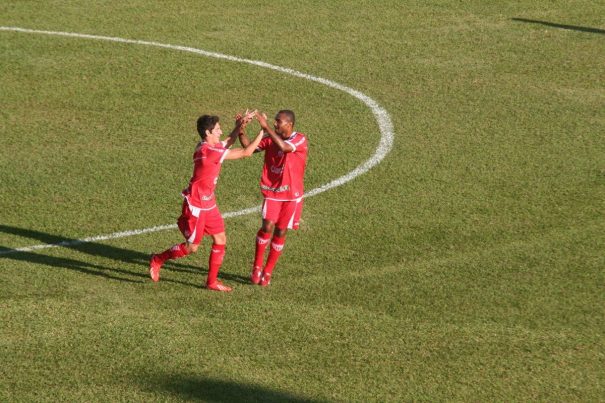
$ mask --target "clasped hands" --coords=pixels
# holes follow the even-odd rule
[[[267,115],[264,113],[262,113],[255,109],[253,110],[246,109],[245,113],[237,113],[235,117],[236,122],[236,126],[240,127],[240,134],[243,134],[245,128],[249,122],[256,118],[256,119],[264,130],[267,126]]]

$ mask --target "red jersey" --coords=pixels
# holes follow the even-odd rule
[[[200,142],[197,146],[193,155],[193,161],[194,165],[193,174],[188,187],[182,193],[187,200],[190,206],[205,210],[213,208],[216,204],[214,192],[222,164],[229,150],[224,146],[225,142],[220,142],[212,146],[205,142]]]
[[[265,151],[263,171],[260,182],[261,192],[265,198],[280,200],[295,200],[301,198],[304,193],[304,177],[306,165],[308,149],[308,141],[303,133],[294,132],[285,142],[293,147],[293,152],[283,153],[270,137],[263,138],[257,148],[260,151]]]

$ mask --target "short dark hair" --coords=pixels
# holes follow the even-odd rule
[[[285,109],[279,111],[278,114],[283,114],[287,116],[289,120],[292,124],[293,127],[295,123],[295,115],[293,111],[291,110]]]
[[[206,137],[206,130],[211,131],[219,121],[219,117],[214,115],[203,115],[198,118],[197,123],[197,130],[203,141]]]

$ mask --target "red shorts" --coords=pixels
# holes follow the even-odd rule
[[[217,206],[207,210],[203,210],[190,206],[184,199],[182,209],[182,213],[177,222],[179,228],[187,241],[188,242],[196,245],[200,243],[204,235],[214,235],[225,231],[224,221]]]
[[[303,207],[303,198],[290,201],[285,201],[270,199],[265,199],[262,208],[262,219],[273,222],[278,229],[298,229]]]

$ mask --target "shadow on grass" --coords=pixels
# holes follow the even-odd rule
[[[299,403],[306,402],[314,403],[320,401],[297,396],[290,393],[268,389],[261,386],[246,384],[214,379],[202,378],[186,375],[179,376],[171,375],[172,376],[159,377],[153,381],[153,389],[159,392],[168,392],[174,395],[177,399],[210,402],[285,402]]]
[[[588,33],[605,34],[605,30],[603,29],[589,27],[569,25],[548,22],[544,21],[536,20],[521,18],[512,18],[513,21],[529,23],[545,25],[550,27],[564,29],[577,31],[584,32]]]
[[[93,256],[98,256],[114,260],[118,262],[140,266],[141,270],[135,272],[123,269],[104,267],[86,262],[68,258],[50,256],[30,251],[19,251],[0,246],[0,259],[9,259],[54,267],[74,270],[83,273],[121,281],[138,283],[150,280],[147,273],[150,254],[135,251],[95,242],[84,242],[64,237],[33,230],[4,225],[0,225],[0,231],[6,233],[36,240],[45,244],[57,245]],[[204,275],[207,274],[207,269],[181,263],[170,262],[166,265],[166,269]],[[221,273],[222,278],[243,282],[248,279],[240,276],[226,275]],[[195,284],[169,279],[164,281],[202,288],[202,282]]]

